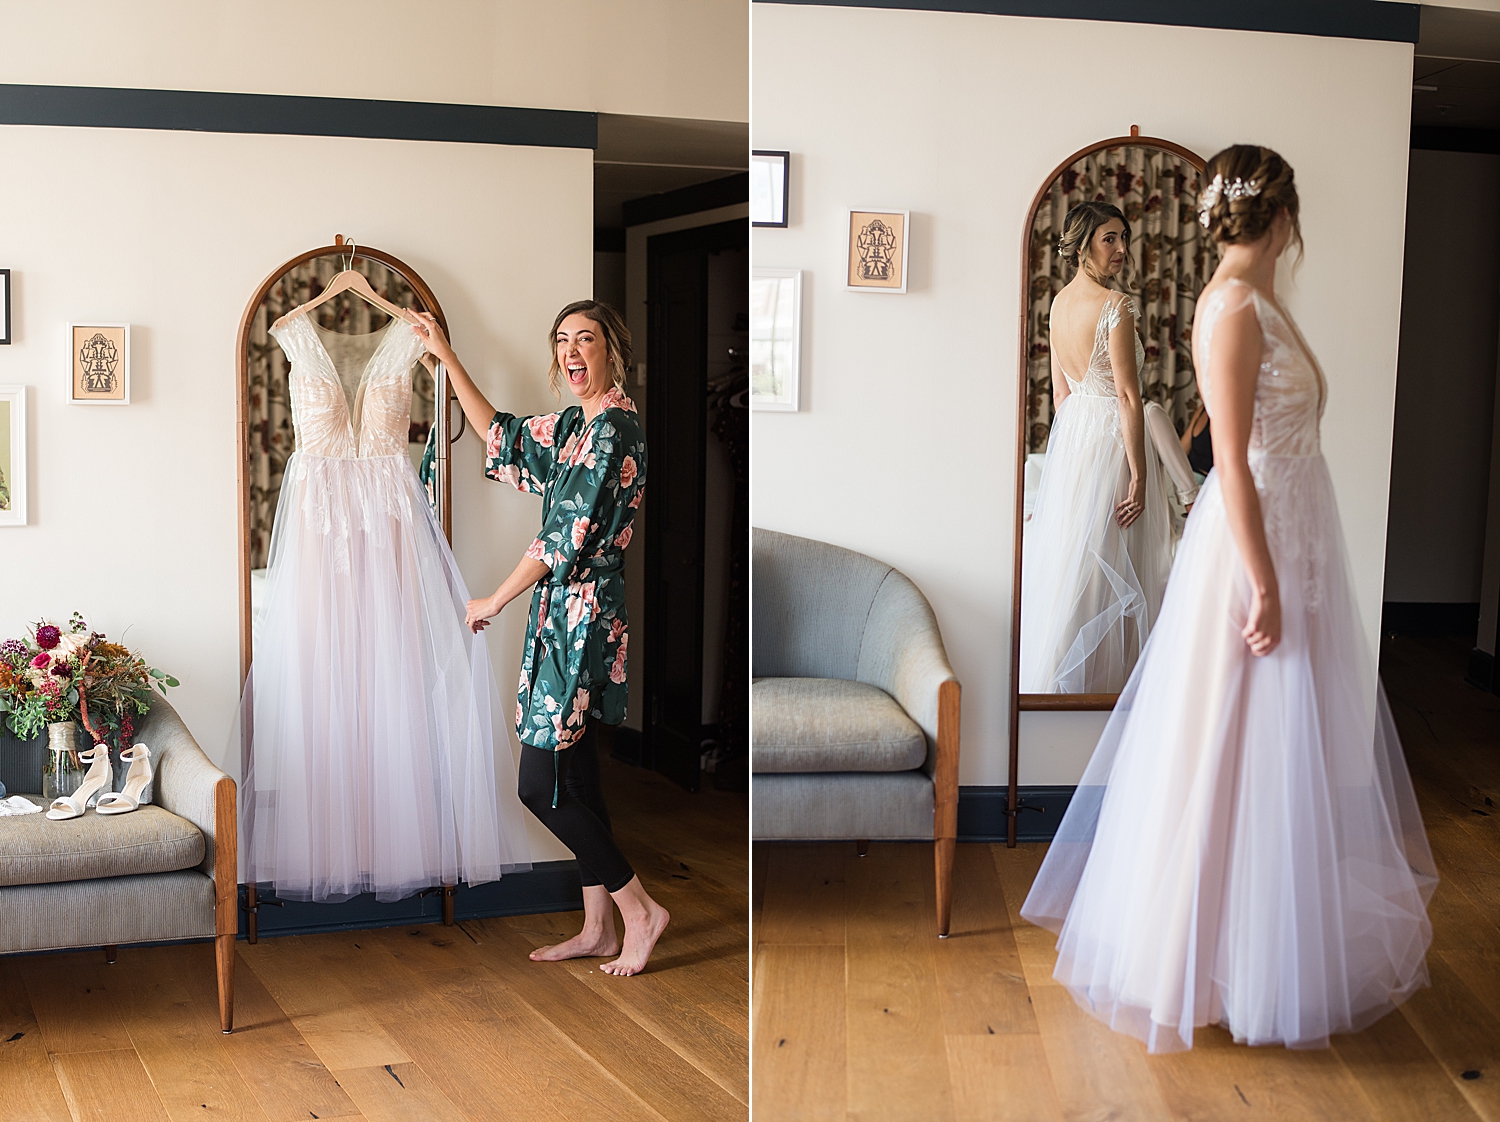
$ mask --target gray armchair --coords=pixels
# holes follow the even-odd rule
[[[153,803],[128,814],[101,818],[90,809],[82,818],[54,823],[38,813],[0,818],[0,955],[102,946],[110,963],[119,944],[214,938],[222,1030],[232,1030],[234,946],[238,925],[235,782],[209,761],[170,704],[158,696],[140,724],[135,739],[151,748],[155,771]],[[10,743],[0,748],[8,786],[40,785],[40,745]],[[26,796],[41,804],[41,795]]]
[[[951,877],[956,837],[960,686],[949,664],[932,608],[913,583],[891,566],[851,551],[809,539],[757,528],[753,532],[752,768],[753,773],[752,830],[756,840],[857,840],[862,848],[868,840],[934,840],[938,934],[946,937],[951,909]]]

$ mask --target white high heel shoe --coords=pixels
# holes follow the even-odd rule
[[[121,759],[130,761],[125,784],[120,792],[101,795],[96,804],[96,813],[100,815],[113,815],[131,812],[139,808],[143,791],[152,780],[153,770],[149,762],[150,750],[145,744],[137,744],[121,752]]]
[[[90,798],[100,791],[108,789],[113,784],[113,772],[107,745],[99,742],[93,749],[80,753],[79,759],[92,764],[82,783],[72,794],[54,799],[46,813],[48,819],[56,821],[67,820],[83,816]]]

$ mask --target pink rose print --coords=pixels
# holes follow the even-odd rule
[[[626,629],[626,624],[621,620],[617,618],[612,621],[609,633],[606,642],[610,644],[618,642],[624,634]]]
[[[540,539],[534,539],[525,552],[525,557],[535,560],[541,561],[550,566],[550,562],[547,557],[544,545]]]
[[[503,428],[498,422],[491,425],[487,435],[486,444],[487,457],[492,458],[499,457],[504,446],[503,441]]]
[[[580,688],[574,696],[572,711],[567,720],[568,726],[582,725],[587,717],[590,695],[588,690]]]
[[[516,711],[515,724],[519,727],[524,722],[524,711],[522,706],[518,700],[516,707]]]
[[[596,586],[594,581],[583,584],[569,586],[567,605],[568,628],[570,632],[574,630],[583,622],[592,617],[596,605],[595,592]]]
[[[611,682],[623,685],[626,681],[626,662],[628,642],[628,634],[622,634],[609,674]]]
[[[566,458],[569,466],[578,466],[581,462],[591,469],[596,465],[592,451],[592,443],[593,432],[591,428]]]
[[[627,524],[621,532],[616,537],[613,544],[622,549],[626,548],[629,544],[633,535],[633,529],[632,525]]]
[[[586,516],[575,519],[571,531],[571,540],[575,549],[581,548],[591,522]]]
[[[644,487],[637,489],[637,490],[627,505],[629,509],[637,509],[640,505],[644,496]]]
[[[530,418],[527,422],[533,441],[542,447],[552,447],[554,443],[555,430],[557,421],[557,414],[549,414]]]
[[[499,482],[511,485],[519,489],[521,485],[521,471],[516,465],[504,464],[491,469],[492,478]]]
[[[630,487],[637,475],[638,471],[637,464],[633,457],[627,455],[622,462],[620,477],[620,487],[625,488]]]

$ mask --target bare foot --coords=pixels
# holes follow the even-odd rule
[[[530,952],[529,957],[532,961],[558,961],[582,957],[597,957],[614,955],[620,953],[621,945],[617,933],[612,926],[596,934],[584,932],[562,943],[540,947]]]
[[[646,914],[642,920],[633,922],[627,918],[623,951],[618,958],[599,967],[600,971],[618,976],[628,976],[640,973],[645,967],[657,941],[669,923],[670,916],[667,910],[648,897],[646,901]]]

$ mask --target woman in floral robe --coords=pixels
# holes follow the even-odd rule
[[[584,930],[573,939],[532,952],[537,961],[619,954],[600,970],[625,976],[642,970],[669,914],[648,895],[614,841],[600,784],[595,724],[618,724],[624,719],[627,697],[627,628],[622,557],[645,486],[646,445],[634,406],[622,390],[629,359],[629,333],[616,310],[592,300],[567,305],[554,320],[549,382],[555,393],[565,381],[578,403],[551,414],[523,418],[493,410],[464,369],[432,316],[414,328],[431,354],[444,365],[474,431],[487,433],[485,476],[542,497],[542,528],[509,578],[491,596],[469,602],[468,623],[477,632],[508,603],[531,589],[531,605],[518,690],[516,729],[523,747],[518,790],[522,801],[579,858],[585,907]],[[626,927],[623,949],[614,925],[611,900],[620,908]]]

